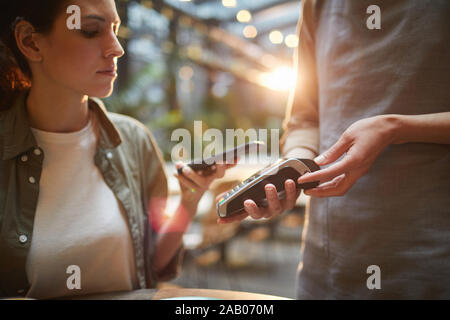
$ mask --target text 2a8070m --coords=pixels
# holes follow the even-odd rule
[[[273,313],[273,305],[259,305],[251,304],[247,305],[232,304],[228,305],[220,305],[219,310],[219,314],[228,315],[250,315],[254,314],[261,315],[272,315]]]

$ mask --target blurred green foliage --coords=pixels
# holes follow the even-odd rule
[[[171,150],[180,141],[171,141],[172,132],[179,128],[186,128],[194,137],[194,121],[202,120],[203,124],[203,132],[209,128],[215,128],[221,130],[225,138],[225,130],[242,128],[244,131],[250,128],[280,129],[282,119],[268,115],[264,112],[255,112],[251,108],[247,108],[241,96],[247,94],[247,90],[242,90],[242,85],[239,81],[230,87],[228,93],[222,97],[216,97],[209,91],[202,100],[202,105],[197,108],[195,113],[190,110],[175,109],[170,104],[170,95],[176,95],[176,92],[170,92],[171,87],[168,82],[168,74],[173,72],[163,64],[155,63],[150,63],[127,79],[124,86],[118,90],[109,98],[105,99],[108,110],[133,117],[146,125],[155,137],[163,153],[165,160],[169,161],[171,157]],[[157,88],[162,94],[161,99],[151,99],[151,88]],[[256,93],[268,90],[249,84],[244,85],[251,86]],[[267,143],[270,152],[270,133]],[[283,106],[284,101],[280,101],[280,106]],[[208,143],[203,142],[203,148]],[[191,153],[193,155],[193,142]],[[280,130],[280,138],[282,133]]]

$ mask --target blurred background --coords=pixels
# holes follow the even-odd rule
[[[105,100],[108,110],[132,116],[146,125],[154,135],[165,157],[171,197],[169,207],[176,208],[179,192],[177,180],[171,175],[175,172],[171,159],[171,150],[179,141],[170,141],[174,129],[185,128],[193,134],[194,120],[202,120],[203,129],[214,128],[224,131],[228,128],[281,129],[289,94],[295,84],[296,74],[292,68],[294,49],[298,46],[297,24],[301,8],[301,0],[116,0],[117,6],[122,22],[118,37],[127,53],[119,60],[119,73],[114,94]],[[201,201],[196,219],[185,236],[186,252],[181,273],[178,278],[161,286],[239,290],[295,297],[295,274],[300,257],[301,229],[303,224],[304,198],[300,198],[294,210],[270,221],[257,221],[245,220],[242,224],[217,225],[214,201],[216,195],[230,188],[252,174],[266,164],[259,166],[239,166],[230,170],[224,178],[215,182],[211,190]]]

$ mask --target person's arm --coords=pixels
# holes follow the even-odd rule
[[[143,186],[143,199],[148,202],[146,206],[150,228],[146,244],[152,247],[151,257],[148,257],[153,278],[157,281],[169,280],[177,274],[181,260],[183,249],[182,242],[184,234],[195,215],[199,201],[214,179],[222,177],[226,169],[234,165],[222,164],[217,164],[215,173],[209,176],[204,176],[195,172],[187,166],[184,166],[183,175],[175,174],[180,183],[181,199],[180,204],[173,214],[166,213],[168,194],[168,183],[162,154],[150,131],[142,125],[137,125],[143,130],[138,149],[140,155],[142,171],[141,177]],[[179,163],[177,168],[184,165]]]
[[[393,141],[392,143],[397,144],[412,142],[427,143],[446,144],[450,144],[450,112],[418,115],[387,115],[396,125],[395,126]]]
[[[353,186],[355,182],[367,172],[375,160],[384,148],[391,144],[414,143],[425,143],[450,144],[450,112],[418,115],[382,115],[360,120],[350,126],[333,146],[315,159],[317,165],[324,165],[333,164],[328,167],[305,175],[298,179],[298,183],[303,183],[320,180],[321,184],[316,188],[308,190],[306,194],[319,197],[342,196]],[[345,155],[341,160],[337,161],[344,153]]]
[[[174,174],[180,183],[181,193],[181,200],[179,205],[174,214],[168,219],[163,222],[159,228],[155,253],[153,262],[155,271],[159,273],[167,266],[176,254],[182,243],[183,235],[189,226],[196,213],[198,204],[204,193],[215,179],[223,177],[226,169],[233,165],[224,164],[216,164],[216,171],[211,176],[203,176],[187,166],[184,166],[183,175]],[[179,163],[176,167],[178,168],[183,167],[183,164]]]
[[[299,45],[295,51],[294,56],[294,67],[297,72],[297,79],[295,88],[291,93],[285,119],[283,125],[285,132],[281,140],[281,150],[284,157],[313,158],[318,155],[319,143],[319,138],[318,97],[318,89],[316,69],[315,48],[315,31],[316,27],[315,10],[315,2],[307,0],[303,2],[302,10],[298,25],[299,37]]]
[[[297,70],[297,80],[295,89],[291,93],[283,126],[285,131],[280,144],[282,154],[285,158],[292,157],[311,159],[318,155],[319,144],[318,90],[315,55],[316,1],[306,0],[302,2],[302,10],[298,25],[299,35],[299,45],[295,52],[294,58],[295,70]],[[258,207],[253,200],[245,200],[244,205],[245,211],[227,218],[219,218],[217,223],[228,223],[242,220],[249,216],[255,219],[274,217],[293,208],[299,195],[293,180],[289,179],[285,181],[286,198],[281,201],[278,197],[278,193],[274,184],[266,184],[265,191],[269,206],[266,208]],[[218,195],[217,200],[222,196]]]

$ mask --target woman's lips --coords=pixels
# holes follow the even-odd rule
[[[96,73],[103,75],[111,77],[116,77],[117,75],[117,71],[115,70],[102,70],[104,71],[99,71]]]

